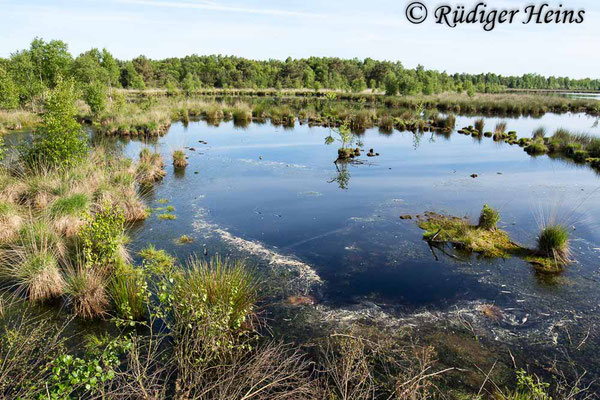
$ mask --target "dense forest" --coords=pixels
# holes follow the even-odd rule
[[[296,59],[260,61],[231,56],[214,55],[204,56],[195,55],[161,60],[152,60],[142,55],[130,61],[117,60],[108,50],[92,49],[74,58],[70,53],[65,42],[58,40],[45,41],[37,37],[32,41],[30,48],[14,52],[8,59],[0,59],[0,108],[10,109],[32,103],[48,89],[55,86],[59,78],[73,78],[83,91],[84,97],[90,99],[104,97],[108,89],[113,87],[138,89],[151,88],[180,89],[188,93],[201,88],[286,88],[333,89],[359,92],[368,89],[384,90],[387,95],[404,94],[432,94],[444,92],[495,93],[508,89],[587,89],[600,90],[600,79],[572,79],[565,77],[545,77],[535,74],[507,77],[492,73],[480,74],[450,74],[426,69],[422,66],[412,69],[404,68],[400,62],[386,61],[311,57],[307,59]]]

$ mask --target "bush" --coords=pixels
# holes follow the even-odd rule
[[[68,166],[76,164],[84,158],[88,150],[87,139],[80,125],[76,120],[77,108],[75,104],[77,97],[73,81],[65,81],[59,80],[58,84],[48,95],[41,125],[35,131],[31,145],[25,147],[22,155],[26,163],[31,166],[43,165],[48,166]]]
[[[496,229],[497,225],[500,220],[500,216],[499,212],[486,204],[485,203],[482,210],[479,218],[479,222],[478,227],[484,229],[489,230]]]
[[[107,106],[108,88],[100,82],[93,82],[86,85],[84,89],[84,98],[85,102],[89,105],[91,110],[93,114],[97,115],[105,111]]]
[[[88,223],[83,229],[79,236],[82,243],[84,258],[87,265],[104,268],[114,265],[119,258],[123,241],[125,219],[123,214],[120,210],[105,205],[92,217],[88,217]]]

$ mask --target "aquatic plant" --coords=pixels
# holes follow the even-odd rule
[[[567,229],[563,226],[559,224],[553,224],[543,227],[538,236],[538,251],[544,256],[553,259],[562,264],[568,263],[570,259],[571,253],[569,242],[569,234]]]
[[[188,161],[186,160],[186,156],[184,151],[182,150],[175,150],[172,154],[173,160],[173,164],[175,168],[184,168],[188,165]]]
[[[418,221],[418,226],[425,231],[423,235],[424,240],[434,243],[450,243],[460,248],[473,252],[480,253],[487,257],[496,257],[507,258],[515,254],[519,254],[523,249],[512,241],[506,233],[499,229],[479,229],[479,226],[474,226],[469,223],[468,219],[448,216],[429,212],[425,214],[425,218]]]
[[[540,127],[533,131],[532,139],[541,139],[545,138],[546,134],[546,131],[544,127]]]
[[[67,269],[66,282],[66,291],[69,300],[72,306],[74,315],[78,316],[85,319],[90,319],[103,316],[106,312],[110,303],[106,290],[107,278],[104,271],[94,268],[90,268],[79,262],[78,264]]]
[[[178,242],[180,244],[186,244],[193,243],[194,239],[191,237],[187,235],[183,235],[179,237]]]
[[[157,275],[164,274],[173,269],[176,259],[171,255],[162,249],[156,249],[153,245],[149,245],[138,253],[143,258],[143,268],[153,274]]]
[[[166,213],[158,214],[158,218],[162,220],[174,220],[178,217],[176,215],[168,212],[164,212]]]
[[[0,278],[13,283],[18,292],[26,296],[33,301],[42,301],[59,296],[63,293],[65,285],[59,266],[59,256],[55,251],[51,242],[52,238],[48,236],[46,231],[32,229],[23,234],[17,243],[9,245],[2,253],[0,257]]]
[[[174,293],[174,310],[177,319],[193,324],[200,324],[207,320],[215,324],[210,329],[215,331],[215,336],[228,337],[232,341],[238,332],[252,328],[258,294],[258,283],[256,279],[242,261],[235,261],[216,257],[208,261],[193,256],[187,263],[187,268],[184,273],[176,278]]]
[[[483,229],[489,230],[496,229],[497,225],[500,220],[500,215],[498,211],[491,207],[485,204],[480,214],[478,226]]]
[[[481,134],[485,133],[484,132],[485,122],[484,118],[480,118],[475,120],[474,125],[475,129]]]
[[[548,148],[543,140],[538,138],[532,141],[525,147],[525,150],[528,154],[533,155],[539,155],[544,154],[548,152]]]
[[[108,285],[108,291],[118,317],[123,319],[130,320],[139,321],[145,318],[147,311],[147,299],[149,295],[145,278],[141,270],[139,270],[128,264],[120,263],[115,270],[110,279]]]

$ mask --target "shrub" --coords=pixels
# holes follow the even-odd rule
[[[67,166],[77,164],[88,152],[87,139],[80,125],[76,120],[77,110],[75,103],[77,97],[73,81],[67,81],[59,80],[55,88],[48,95],[41,125],[34,132],[32,144],[24,149],[23,154],[24,161],[29,165]]]
[[[497,225],[500,220],[500,215],[498,211],[491,207],[485,204],[480,214],[478,226],[483,229],[489,230],[496,229]]]
[[[89,266],[101,267],[103,269],[114,265],[121,256],[123,252],[121,248],[123,246],[124,224],[125,220],[123,214],[120,210],[104,205],[96,213],[93,217],[88,216],[88,223],[83,229],[79,236],[82,243],[82,247],[85,261]]]
[[[107,106],[108,93],[108,89],[105,85],[98,81],[97,81],[86,84],[84,88],[84,98],[85,102],[89,105],[91,110],[93,114],[97,115],[105,111]]]

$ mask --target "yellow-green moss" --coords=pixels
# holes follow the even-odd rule
[[[427,212],[417,223],[420,228],[424,230],[423,239],[431,242],[444,243],[449,243],[461,249],[472,252],[479,253],[486,257],[493,258],[503,258],[518,257],[533,265],[536,270],[547,273],[555,273],[563,271],[565,264],[551,257],[544,256],[534,250],[523,247],[514,242],[505,231],[498,229],[484,229],[470,223],[469,219],[443,215],[431,212]]]

